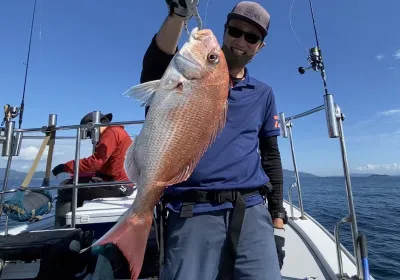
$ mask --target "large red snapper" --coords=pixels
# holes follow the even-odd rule
[[[173,58],[161,79],[141,84],[133,87],[127,91],[126,95],[133,97],[150,106],[145,122],[140,133],[126,153],[125,166],[126,173],[132,181],[136,182],[138,189],[137,195],[132,205],[115,226],[93,245],[100,245],[112,242],[118,246],[130,264],[131,274],[131,279],[137,279],[141,270],[148,236],[151,228],[154,208],[166,187],[186,180],[190,175],[204,153],[213,142],[226,123],[227,101],[229,89],[229,75],[226,60],[218,42],[212,31],[207,29],[200,30],[196,28],[191,32],[189,40]]]

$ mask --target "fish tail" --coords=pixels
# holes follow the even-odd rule
[[[108,243],[114,243],[119,249],[127,260],[129,264],[132,280],[137,280],[140,274],[142,268],[146,246],[153,219],[153,212],[142,213],[134,214],[130,217],[126,219],[109,234],[94,244],[95,245],[104,245]]]

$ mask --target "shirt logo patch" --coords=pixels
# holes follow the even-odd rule
[[[275,123],[274,126],[276,128],[280,128],[280,126],[278,116],[274,116]]]

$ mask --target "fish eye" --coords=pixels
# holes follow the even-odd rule
[[[214,53],[209,53],[207,57],[207,59],[210,63],[211,62],[215,64],[218,63],[219,59],[218,55]]]

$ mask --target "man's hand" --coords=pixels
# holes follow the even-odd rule
[[[283,263],[283,261],[285,257],[285,240],[284,233],[285,235],[285,230],[283,227],[281,228],[274,227],[274,234],[278,258],[280,269],[282,269]]]
[[[187,9],[186,2],[185,0],[166,0],[166,2],[169,7],[170,11],[169,15],[175,14],[182,17],[186,17],[187,13]]]
[[[64,168],[65,164],[60,164],[56,166],[52,171],[53,175],[56,176],[59,174],[64,172]]]

